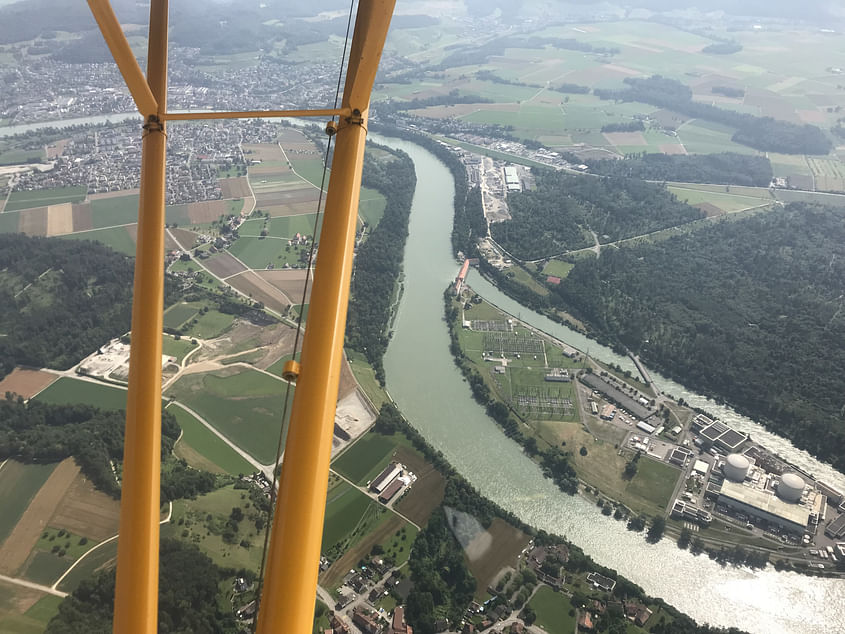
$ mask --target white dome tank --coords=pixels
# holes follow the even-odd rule
[[[793,473],[785,473],[782,477],[777,489],[778,496],[786,501],[793,502],[798,502],[801,498],[805,485],[804,480],[799,476]]]
[[[750,461],[745,456],[738,454],[729,454],[723,466],[723,472],[727,479],[736,482],[742,482],[747,476],[750,466]]]

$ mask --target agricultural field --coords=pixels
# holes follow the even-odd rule
[[[575,617],[569,615],[572,605],[567,597],[547,586],[540,586],[530,601],[529,604],[537,615],[536,624],[550,634],[571,634],[575,629],[576,621]]]
[[[549,260],[543,269],[543,273],[550,276],[555,276],[564,279],[569,273],[574,266],[574,264],[558,260]]]
[[[120,226],[101,229],[90,230],[62,235],[62,239],[85,240],[96,241],[106,245],[118,252],[127,255],[134,256],[136,251],[136,246],[133,234],[129,232],[129,227]]]
[[[261,274],[250,270],[227,279],[227,283],[254,301],[263,303],[267,308],[283,315],[291,303],[291,299],[275,285],[266,280]],[[262,271],[259,273],[283,273],[288,271]]]
[[[431,465],[414,449],[404,446],[399,446],[396,452],[396,459],[404,465],[418,477],[414,484],[394,504],[394,508],[415,523],[421,526],[426,524],[430,516],[443,500],[446,487],[446,481],[442,474]]]
[[[336,544],[341,543],[349,544],[360,534],[366,534],[366,530],[358,530],[367,525],[372,525],[376,515],[381,515],[382,507],[355,488],[335,476],[330,476],[329,490],[327,494],[326,511],[321,551],[325,552]]]
[[[495,518],[485,532],[479,533],[465,549],[469,569],[477,581],[476,599],[482,598],[487,594],[487,589],[501,570],[507,566],[516,567],[519,554],[528,545],[529,537],[520,530],[508,524],[499,518]]]
[[[6,393],[11,393],[19,395],[26,399],[30,398],[44,389],[58,378],[55,374],[46,371],[17,368],[4,377],[0,382],[0,396],[5,396]]]
[[[57,612],[61,597],[45,594],[38,590],[23,587],[0,580],[0,631],[10,634],[40,634],[44,632],[49,621]]]
[[[814,189],[818,191],[824,191],[841,192],[845,191],[845,164],[839,161],[826,158],[807,157],[807,161],[812,173],[815,185]]]
[[[50,476],[55,468],[55,464],[44,465],[40,464],[25,464],[12,460],[6,460],[0,467],[0,507],[4,509],[0,520],[0,545],[9,536],[34,497]]]
[[[307,257],[307,252],[302,246],[288,245],[287,239],[271,237],[248,237],[242,236],[229,246],[229,251],[251,269],[266,269],[273,268],[280,269],[286,266],[292,267],[301,265]]]
[[[397,436],[385,436],[374,432],[370,432],[357,441],[332,463],[332,467],[351,481],[361,486],[365,485],[381,472],[389,463],[397,444]]]
[[[55,404],[69,404],[82,403],[110,410],[126,409],[126,390],[93,381],[62,377],[34,397],[39,401]]]
[[[136,193],[126,196],[95,199],[90,202],[92,229],[102,228],[136,223],[138,219],[139,197]]]
[[[175,358],[175,363],[180,364],[185,357],[189,352],[197,347],[197,344],[186,338],[175,339],[172,335],[163,335],[163,347],[162,354]]]
[[[77,186],[31,191],[20,191],[11,193],[4,209],[4,213],[24,209],[43,207],[65,203],[78,203],[85,199],[88,189],[84,186]]]
[[[753,192],[755,188],[744,188],[725,186],[704,186],[700,187],[691,184],[682,186],[672,185],[666,188],[679,199],[692,206],[700,207],[707,215],[719,215],[723,213],[731,213],[772,203],[772,198],[767,189],[759,188],[759,195],[747,195],[737,190],[749,190]],[[716,208],[715,212],[711,211],[711,207]],[[722,191],[713,191],[718,188]]]
[[[231,368],[212,373],[185,375],[168,389],[168,394],[186,405],[233,442],[256,458],[261,464],[270,464],[274,459],[282,422],[282,405],[285,383],[255,370]]]
[[[174,453],[179,457],[184,459],[193,467],[216,473],[228,473],[232,475],[247,474],[255,472],[255,467],[247,461],[222,440],[211,432],[191,414],[176,403],[167,408],[169,412],[174,415],[182,430],[182,436],[174,449]]]

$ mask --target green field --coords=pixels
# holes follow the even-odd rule
[[[99,383],[66,377],[61,377],[35,397],[36,400],[53,404],[69,404],[82,403],[92,405],[107,410],[113,410],[126,409],[126,390]]]
[[[28,580],[45,585],[50,585],[58,579],[70,566],[74,559],[67,557],[63,558],[48,551],[38,550],[31,555],[27,566],[23,575]]]
[[[739,194],[734,192],[735,188],[721,186],[721,191],[703,190],[692,185],[686,185],[682,187],[672,186],[666,188],[680,200],[692,205],[703,203],[710,203],[727,213],[738,211],[771,203],[772,199],[767,190],[763,190],[760,196],[756,197]],[[732,190],[729,192],[725,189]]]
[[[42,161],[45,157],[45,152],[41,149],[32,149],[28,150],[22,149],[12,149],[0,152],[0,165],[14,165]]]
[[[196,318],[197,323],[191,325],[187,332],[189,335],[198,337],[204,339],[212,339],[220,336],[231,327],[235,319],[234,315],[222,313],[216,310],[208,310],[207,312]]]
[[[248,462],[221,439],[210,431],[192,415],[183,409],[177,403],[167,409],[170,413],[174,415],[183,432],[177,451],[185,444],[221,470],[232,475],[247,474],[255,471],[255,467]],[[191,463],[189,456],[183,456]],[[200,468],[200,464],[195,465]]]
[[[120,253],[132,256],[136,255],[136,245],[126,227],[120,226],[80,232],[62,235],[58,237],[65,239],[97,241],[110,247]]]
[[[357,529],[375,518],[376,513],[381,507],[362,493],[345,482],[338,479],[330,488],[328,492],[322,542],[322,552],[326,552],[332,545],[346,541],[351,541]]]
[[[190,338],[181,338],[177,341],[173,336],[167,335],[163,335],[163,355],[175,357],[177,363],[181,363],[182,361],[189,352],[197,347],[197,344],[192,343]]]
[[[371,227],[377,225],[383,216],[386,205],[386,200],[384,196],[376,190],[362,186],[361,190],[359,204],[359,215],[363,221],[367,222]]]
[[[4,213],[0,213],[0,233],[19,233],[19,220],[20,214],[15,212],[9,213],[2,212]]]
[[[187,321],[197,315],[203,304],[199,302],[186,303],[182,302],[173,305],[164,312],[164,328],[178,329]]]
[[[239,230],[239,234],[244,237],[258,237],[262,229],[266,228],[268,237],[291,239],[298,233],[302,235],[314,236],[314,222],[317,214],[311,213],[288,216],[271,217],[268,221],[260,218],[248,220],[242,224]]]
[[[333,462],[333,468],[350,480],[360,485],[364,485],[386,467],[393,452],[398,443],[396,435],[389,437],[371,431],[365,435]]]
[[[285,384],[255,370],[244,370],[231,368],[217,374],[196,374],[182,377],[168,390],[168,394],[187,405],[224,435],[264,464],[270,464],[275,458],[282,419],[282,412]]]
[[[574,264],[558,260],[550,260],[543,269],[543,273],[547,275],[560,277],[561,279],[565,278],[574,266]]]
[[[255,269],[263,269],[271,267],[279,269],[283,268],[285,264],[292,266],[297,265],[300,261],[300,252],[303,247],[299,246],[289,246],[286,239],[271,237],[264,238],[252,237],[241,237],[229,246],[229,251],[249,267]],[[279,218],[286,221],[288,218]]]
[[[536,624],[550,634],[571,634],[575,631],[576,619],[568,614],[572,607],[568,597],[555,591],[547,586],[541,586],[530,600],[529,604],[537,615]]]
[[[665,463],[649,459],[641,459],[638,463],[637,473],[628,485],[626,492],[640,497],[660,508],[665,508],[668,504],[680,474],[679,470]]]
[[[293,154],[289,157],[295,172],[301,177],[317,187],[321,186],[323,171],[323,158],[296,158]],[[327,171],[324,185],[327,189],[329,180],[329,173]]]
[[[84,186],[65,187],[32,191],[11,192],[4,211],[9,211],[53,205],[68,202],[80,202],[85,199],[88,187]]]
[[[117,553],[117,538],[101,546],[95,550],[71,571],[62,581],[57,588],[66,592],[72,592],[83,580],[88,579],[96,573],[114,566]]]
[[[0,469],[0,508],[4,509],[0,520],[0,544],[8,537],[33,498],[49,477],[56,465],[52,464],[25,464],[11,460],[7,460]]]
[[[265,370],[281,378],[284,366],[287,361],[291,359],[291,355],[287,354],[282,357],[267,368]],[[301,352],[297,352],[296,356],[296,360],[300,360],[301,356]]]
[[[246,491],[235,489],[230,485],[198,497],[194,500],[180,500],[174,503],[171,522],[162,526],[162,536],[182,539],[196,545],[214,561],[218,566],[237,569],[244,568],[257,572],[261,562],[263,538],[263,531],[259,531],[250,517],[255,514]],[[227,521],[234,506],[242,508],[245,516],[238,524],[238,530],[233,541],[227,542],[223,537]],[[240,545],[243,540],[247,545]]]
[[[135,194],[126,196],[101,199],[91,201],[92,224],[94,228],[99,228],[136,223],[138,218],[139,196]]]

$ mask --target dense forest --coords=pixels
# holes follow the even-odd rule
[[[643,131],[645,130],[645,126],[642,120],[637,119],[631,121],[606,124],[602,126],[600,131],[603,133],[626,132],[632,132]]]
[[[408,233],[408,221],[416,180],[413,163],[406,154],[399,152],[390,160],[368,160],[364,170],[363,185],[378,190],[386,197],[386,205],[383,217],[376,226],[366,228],[369,234],[357,252],[347,323],[347,342],[349,346],[364,353],[374,369],[378,380],[384,382],[383,356],[389,342],[387,328],[391,313],[390,309],[401,270],[405,244]]]
[[[720,108],[713,105],[692,100],[692,90],[679,81],[656,75],[647,78],[626,78],[627,89],[594,89],[594,94],[602,99],[641,102],[664,108],[692,117],[722,124],[737,129],[731,140],[759,150],[793,154],[827,155],[833,147],[830,139],[816,126],[808,124],[801,125],[767,117],[762,117]]]
[[[407,600],[407,619],[420,634],[433,634],[438,631],[434,625],[439,613],[453,623],[459,623],[473,597],[476,587],[476,581],[467,568],[462,548],[452,533],[444,509],[440,506],[429,519],[427,525],[417,534],[409,563],[414,586]]]
[[[83,472],[97,488],[115,497],[120,496],[120,487],[111,468],[111,463],[119,464],[123,460],[125,417],[123,411],[105,411],[89,405],[49,405],[34,400],[25,405],[21,399],[7,398],[0,401],[0,459],[13,458],[23,462],[51,463],[73,456]],[[179,498],[193,497],[216,488],[216,477],[206,472],[188,468],[184,463],[170,456],[173,446],[180,434],[180,429],[174,417],[165,410],[162,415],[162,457],[161,498],[163,502]]]
[[[564,157],[571,162],[586,164],[592,173],[608,176],[635,178],[647,180],[723,184],[749,186],[768,187],[773,177],[773,173],[770,161],[767,157],[726,152],[713,154],[671,155],[656,153],[644,153],[640,155],[629,155],[622,160],[606,159],[582,159],[573,154],[568,154]]]
[[[0,239],[0,336],[0,374],[0,378],[19,365],[67,369],[108,341],[129,331],[130,323],[134,261],[99,243],[83,241],[28,237],[22,234],[1,234]]]
[[[217,566],[194,546],[172,539],[163,539],[160,546],[159,595],[158,604],[158,633],[180,633],[233,634],[239,630],[225,597],[220,596],[219,583],[235,573]],[[115,570],[109,570],[83,581],[75,591],[60,604],[58,613],[50,622],[46,630],[47,634],[107,634],[112,632],[112,619],[114,607]]]
[[[587,322],[603,340],[636,350],[645,360],[694,389],[725,400],[841,470],[845,470],[845,349],[845,222],[841,211],[806,204],[793,204],[784,209],[733,222],[722,222],[694,233],[651,244],[603,252],[598,260],[579,262],[556,290],[575,314]]]
[[[626,178],[592,178],[539,169],[535,171],[537,185],[536,190],[508,195],[508,206],[513,219],[490,226],[492,237],[513,256],[522,260],[534,260],[588,246],[594,242],[587,232],[591,230],[596,233],[600,242],[605,243],[651,232],[701,218],[701,211],[679,201],[664,186]]]

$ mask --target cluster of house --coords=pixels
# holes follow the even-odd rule
[[[394,610],[392,617],[385,626],[385,619],[378,614],[365,608],[356,608],[353,612],[352,622],[365,634],[413,634],[413,628],[405,622],[404,615],[404,607],[398,605]],[[338,634],[337,630],[326,630],[324,634]]]
[[[577,626],[580,631],[594,631],[596,627],[596,619],[610,610],[623,614],[630,621],[641,627],[645,625],[653,614],[652,610],[640,602],[634,601],[618,601],[605,603],[594,599],[586,606],[579,611]]]

